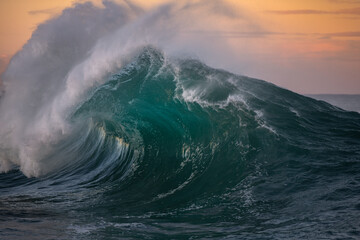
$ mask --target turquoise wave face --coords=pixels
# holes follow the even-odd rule
[[[344,236],[353,239],[358,232],[357,219],[359,213],[360,161],[360,114],[353,112],[347,112],[322,102],[311,99],[277,87],[266,82],[211,68],[196,60],[186,59],[168,59],[157,49],[147,46],[137,57],[108,78],[106,83],[91,90],[73,112],[68,120],[71,124],[72,133],[57,143],[43,161],[66,162],[44,177],[27,179],[17,170],[0,175],[0,219],[4,224],[2,236],[11,236],[11,229],[24,234],[30,227],[34,233],[44,237],[43,226],[53,225],[47,232],[49,237],[85,239],[106,239],[115,236],[132,239],[158,239],[215,238],[253,238],[272,239],[322,236],[329,239]]]

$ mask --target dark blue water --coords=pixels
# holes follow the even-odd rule
[[[311,95],[307,95],[313,98],[319,100],[325,101],[333,105],[348,111],[353,111],[360,112],[360,95],[356,94],[315,94]]]
[[[18,167],[0,175],[0,239],[302,239],[358,239],[360,235],[359,215],[360,207],[360,113],[343,111],[331,105],[289,91],[263,81],[237,75],[221,70],[211,68],[196,60],[186,59],[166,59],[161,51],[147,46],[127,64],[107,76],[105,83],[90,89],[79,103],[74,105],[71,115],[66,120],[71,129],[53,144],[43,144],[43,153],[35,166],[41,169],[37,177],[26,178]],[[2,147],[3,157],[8,150]]]

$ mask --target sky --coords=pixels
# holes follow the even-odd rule
[[[226,43],[230,45],[232,50],[231,54],[218,57],[224,60],[224,66],[219,66],[241,74],[266,80],[280,86],[302,94],[322,94],[326,93],[343,94],[360,94],[360,0],[224,0],[238,13],[236,18],[218,23],[222,30],[215,32],[200,32],[208,37],[209,41],[215,41],[219,38],[225,39]],[[0,0],[0,72],[4,71],[11,57],[22,48],[38,25],[51,18],[61,14],[62,10],[84,0]],[[146,9],[154,8],[167,1],[163,0],[135,0],[134,2]],[[100,1],[94,0],[95,4],[101,5]]]

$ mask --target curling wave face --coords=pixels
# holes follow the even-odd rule
[[[13,61],[5,75],[8,80],[6,92],[1,99],[0,160],[4,173],[0,174],[0,219],[4,226],[0,236],[24,238],[29,231],[35,238],[86,239],[117,238],[138,239],[146,237],[151,239],[218,238],[242,238],[283,239],[321,236],[325,238],[354,237],[359,229],[356,224],[359,208],[358,199],[360,160],[360,114],[353,112],[347,112],[323,102],[299,95],[263,81],[233,74],[226,71],[212,68],[198,60],[169,56],[154,45],[137,45],[121,60],[117,53],[108,58],[110,65],[96,65],[97,47],[89,56],[85,49],[79,53],[79,58],[54,74],[51,62],[46,72],[16,72],[16,67],[27,65],[26,52],[32,52],[38,41],[32,40]],[[29,73],[29,83],[22,82],[20,74]],[[54,76],[58,80],[40,81],[45,76]],[[77,7],[101,11],[87,5]],[[72,57],[71,51],[63,54]],[[54,56],[47,51],[45,56]],[[75,10],[66,13],[71,16]]]

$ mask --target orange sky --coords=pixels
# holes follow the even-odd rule
[[[241,0],[222,0],[232,3],[242,15],[248,17],[258,27],[254,30],[244,29],[226,35],[228,42],[239,56],[246,54],[247,58],[237,64],[233,63],[231,68],[252,77],[261,78],[281,86],[300,93],[360,93],[360,0]],[[0,0],[0,71],[3,71],[11,56],[16,53],[31,36],[38,24],[60,13],[63,9],[81,1],[69,0]],[[162,0],[135,0],[148,9],[166,1]],[[225,33],[227,25],[223,23]]]

